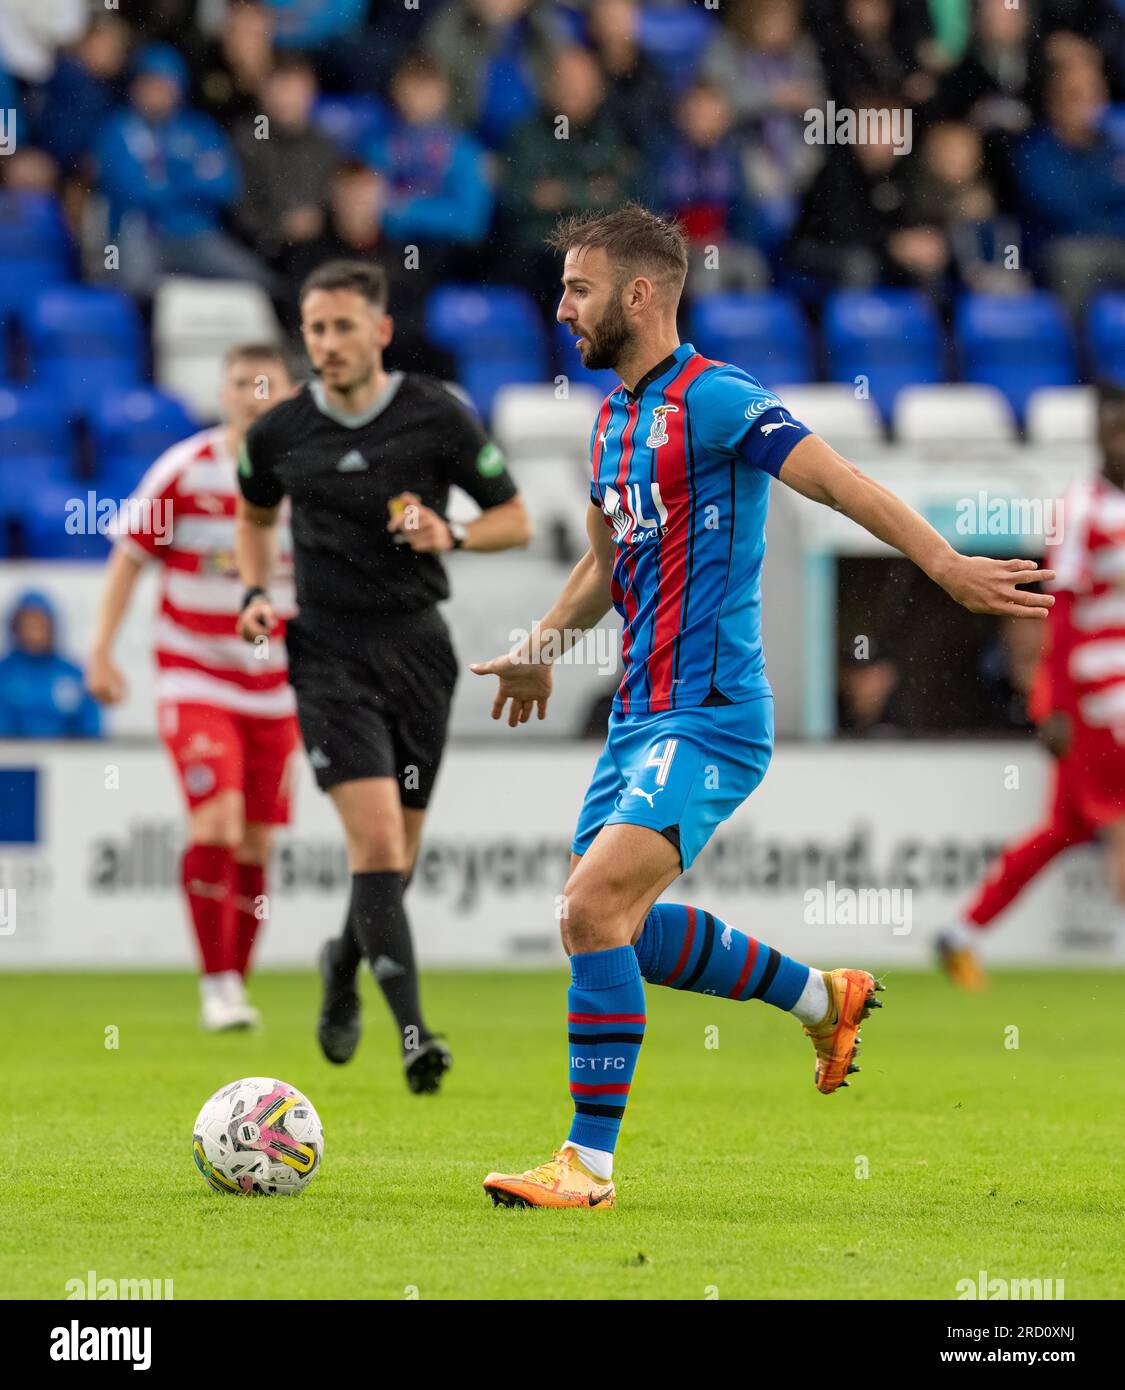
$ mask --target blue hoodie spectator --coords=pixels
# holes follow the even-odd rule
[[[0,738],[98,738],[102,734],[100,709],[85,689],[81,669],[56,652],[56,616],[50,600],[38,591],[27,591],[18,598],[8,618],[12,649],[0,662]]]
[[[61,53],[50,77],[27,91],[26,102],[35,143],[54,157],[65,172],[74,172],[85,157],[93,152],[102,124],[120,104],[127,61],[130,30],[117,14],[107,13],[95,16],[86,34],[71,53]]]
[[[485,175],[483,149],[473,138],[457,130],[447,119],[450,91],[448,80],[435,62],[422,54],[404,61],[394,76],[391,93],[398,118],[390,132],[370,139],[362,150],[365,161],[383,175],[390,194],[382,217],[385,234],[406,243],[476,243],[487,234],[492,212],[492,193]]]
[[[234,155],[225,134],[211,118],[182,104],[187,85],[187,67],[177,50],[166,44],[152,44],[141,50],[135,62],[129,105],[108,118],[96,147],[101,186],[109,201],[111,235],[119,237],[128,214],[141,215],[156,264],[143,266],[149,283],[129,286],[144,293],[160,273],[251,279],[272,289],[273,279],[253,254],[220,229],[221,213],[233,204],[241,189]],[[132,273],[142,255],[137,247],[122,257],[122,271]]]

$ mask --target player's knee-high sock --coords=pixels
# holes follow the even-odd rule
[[[637,958],[632,948],[627,946],[573,956],[571,960],[572,982],[568,994],[569,1077],[575,1112],[567,1142],[596,1176],[608,1179],[612,1168],[612,1159],[645,1027],[645,993]]]
[[[232,851],[223,845],[190,844],[185,850],[181,864],[181,879],[198,945],[204,975],[220,974],[234,969],[234,935],[232,927],[234,875],[234,859]]]
[[[983,884],[963,915],[964,925],[970,928],[982,928],[988,925],[1011,903],[1043,868],[1063,850],[1092,838],[1093,832],[1083,821],[1051,822],[1023,840],[1007,848],[991,868]]]
[[[432,1037],[422,1019],[412,940],[403,902],[404,879],[398,872],[362,872],[353,874],[351,917],[352,928],[398,1024],[405,1052]]]
[[[234,967],[245,980],[248,974],[250,959],[260,926],[266,914],[266,871],[264,865],[252,863],[235,863],[235,926]]]
[[[652,908],[634,948],[643,978],[651,983],[742,1001],[758,999],[794,1014],[802,1021],[815,1025],[823,1019],[829,1007],[828,992],[821,973],[736,930],[702,909],[664,902]]]
[[[364,957],[363,947],[354,928],[352,905],[350,899],[340,936],[335,939],[333,947],[333,961],[336,971],[341,975],[354,975]],[[403,876],[403,892],[409,887],[413,875],[413,870]]]

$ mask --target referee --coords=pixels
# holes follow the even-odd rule
[[[365,956],[399,1027],[407,1084],[416,1093],[436,1091],[452,1057],[423,1021],[410,929],[402,898],[416,858],[425,813],[443,751],[458,662],[437,604],[450,594],[440,554],[451,550],[499,551],[528,543],[529,521],[498,449],[473,415],[438,380],[383,368],[383,354],[393,335],[384,270],[366,261],[331,261],[314,270],[300,289],[301,330],[315,379],[259,419],[247,434],[239,460],[238,565],[246,589],[238,630],[248,642],[267,637],[278,625],[267,591],[275,556],[279,505],[289,496],[299,617],[286,628],[290,672],[304,742],[319,785],[331,797],[344,827],[352,876],[350,909],[340,938],[327,941],[320,956],[324,993],[317,1035],[327,1059],[342,1064],[353,1056],[361,1034],[355,972]],[[482,508],[479,518],[464,526],[445,520],[450,484],[461,486]]]

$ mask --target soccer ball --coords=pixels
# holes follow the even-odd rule
[[[193,1129],[193,1156],[200,1173],[214,1190],[235,1194],[294,1195],[303,1191],[318,1170],[324,1150],[323,1126],[313,1106],[297,1089],[277,1079],[251,1077],[224,1086],[203,1105]]]

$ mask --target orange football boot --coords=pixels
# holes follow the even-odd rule
[[[875,993],[885,988],[868,972],[849,969],[839,969],[823,973],[831,1004],[824,1020],[815,1027],[805,1026],[804,1031],[813,1043],[817,1056],[814,1080],[818,1090],[827,1095],[848,1084],[846,1076],[861,1069],[853,1062],[859,1041],[859,1027],[873,1009],[883,1007],[875,999]]]
[[[957,945],[947,937],[942,936],[937,939],[937,952],[940,965],[954,985],[971,992],[981,992],[987,988],[987,979],[978,955],[971,948]]]
[[[496,1206],[562,1208],[566,1207],[611,1208],[616,1204],[616,1190],[613,1182],[599,1179],[585,1169],[573,1149],[565,1147],[555,1153],[551,1161],[519,1174],[489,1173],[482,1185]]]

